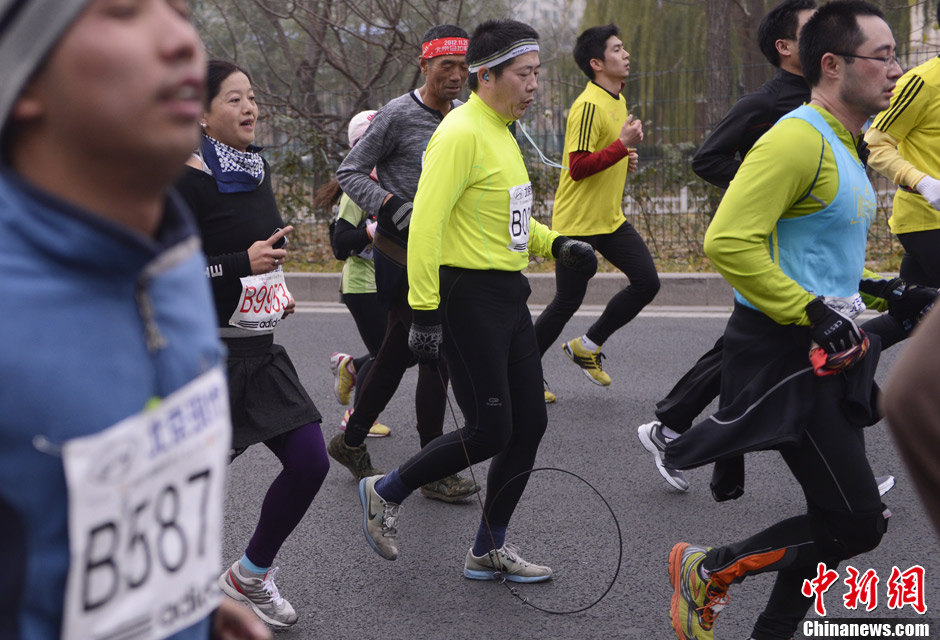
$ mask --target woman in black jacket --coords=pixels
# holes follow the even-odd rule
[[[242,557],[219,578],[220,587],[228,596],[248,604],[262,620],[278,628],[294,624],[298,617],[292,606],[280,596],[274,581],[273,559],[283,542],[301,520],[325,477],[329,466],[320,426],[321,416],[303,386],[284,348],[274,343],[274,326],[294,310],[294,301],[287,290],[281,268],[286,252],[284,246],[292,227],[285,226],[275,202],[269,167],[253,144],[258,111],[248,74],[230,62],[209,62],[207,105],[202,124],[204,133],[199,150],[191,158],[177,187],[196,217],[202,237],[217,314],[220,335],[228,350],[228,373],[233,429],[232,445],[236,456],[252,444],[263,443],[282,461],[283,469],[268,489],[255,531]]]

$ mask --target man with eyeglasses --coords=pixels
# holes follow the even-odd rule
[[[898,238],[905,250],[900,269],[900,276],[908,281],[932,287],[940,287],[940,202],[940,145],[936,144],[940,136],[940,56],[936,56],[902,75],[889,107],[877,115],[865,138],[871,152],[869,165],[897,185],[889,227]],[[937,18],[940,23],[940,4],[937,5]]]
[[[798,53],[798,37],[800,29],[816,11],[816,0],[782,0],[761,19],[757,34],[759,48],[769,62],[777,69],[772,79],[753,92],[741,97],[710,133],[692,159],[692,168],[699,177],[716,186],[726,189],[749,151],[757,141],[780,117],[809,100],[810,90],[803,76]],[[714,346],[701,356],[655,407],[656,420],[637,426],[639,442],[653,455],[656,468],[669,485],[679,491],[687,491],[690,485],[683,471],[666,467],[662,459],[666,443],[689,429],[695,420],[719,394],[723,339],[719,337]],[[723,500],[739,497],[735,495],[715,496]],[[893,483],[893,477],[887,476],[885,487]]]
[[[777,69],[775,76],[756,91],[741,98],[711,133],[693,157],[692,166],[700,178],[726,189],[747,153],[764,133],[782,116],[810,100],[810,89],[803,77],[799,56],[798,34],[801,28],[816,11],[816,0],[784,0],[764,16],[758,28],[758,44],[765,56]],[[662,461],[667,442],[690,429],[693,422],[719,394],[723,345],[723,337],[719,337],[712,348],[701,356],[657,405],[655,413],[657,420],[640,425],[637,429],[639,441],[653,455],[656,468],[669,485],[680,491],[687,491],[690,485],[682,470],[669,468]],[[711,488],[713,496],[718,502],[741,497],[743,488],[734,482],[730,487],[714,482]],[[882,496],[895,485],[895,477],[889,474],[876,477]],[[719,480],[723,477],[719,468],[714,479]]]
[[[750,635],[753,640],[792,639],[812,600],[801,593],[804,580],[814,579],[820,562],[833,569],[841,561],[877,547],[886,529],[887,513],[866,456],[861,428],[879,418],[872,402],[874,372],[882,343],[877,333],[858,326],[853,318],[865,307],[858,290],[863,279],[867,232],[876,210],[875,196],[855,144],[865,120],[888,105],[901,70],[893,61],[895,40],[880,8],[861,0],[835,0],[822,6],[800,32],[800,60],[811,94],[811,101],[787,114],[756,143],[733,179],[705,236],[705,252],[735,290],[735,306],[725,331],[719,411],[667,445],[664,463],[680,469],[736,459],[753,450],[777,449],[806,495],[807,510],[738,542],[712,548],[678,542],[669,554],[669,574],[674,591],[670,608],[673,630],[679,639],[711,640],[715,618],[728,601],[728,586],[758,573],[777,572],[776,584]],[[727,469],[743,480],[743,462]],[[919,313],[909,299],[903,306],[912,318]]]

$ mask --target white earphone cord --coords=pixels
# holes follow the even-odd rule
[[[536,151],[542,163],[552,167],[568,171],[568,167],[564,166],[553,161],[548,158],[537,145],[533,139],[529,135],[521,121],[517,121],[517,125],[525,137]]]

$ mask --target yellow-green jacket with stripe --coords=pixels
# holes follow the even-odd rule
[[[940,228],[940,212],[933,208],[914,188],[927,175],[940,179],[940,57],[935,57],[904,74],[898,81],[889,108],[877,115],[865,137],[870,149],[869,165],[901,188],[896,192],[889,224],[891,231],[897,235]]]
[[[429,141],[415,198],[409,233],[408,259],[409,304],[413,309],[424,310],[435,309],[439,306],[439,269],[441,265],[480,270],[522,271],[528,264],[529,252],[551,258],[551,244],[560,235],[531,217],[532,194],[530,181],[517,143],[508,128],[510,122],[496,112],[474,93],[466,103],[448,113]]]

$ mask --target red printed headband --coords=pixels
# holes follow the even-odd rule
[[[422,48],[422,58],[427,59],[447,55],[466,55],[468,44],[468,39],[460,37],[448,37],[446,38],[439,38],[423,43]]]

